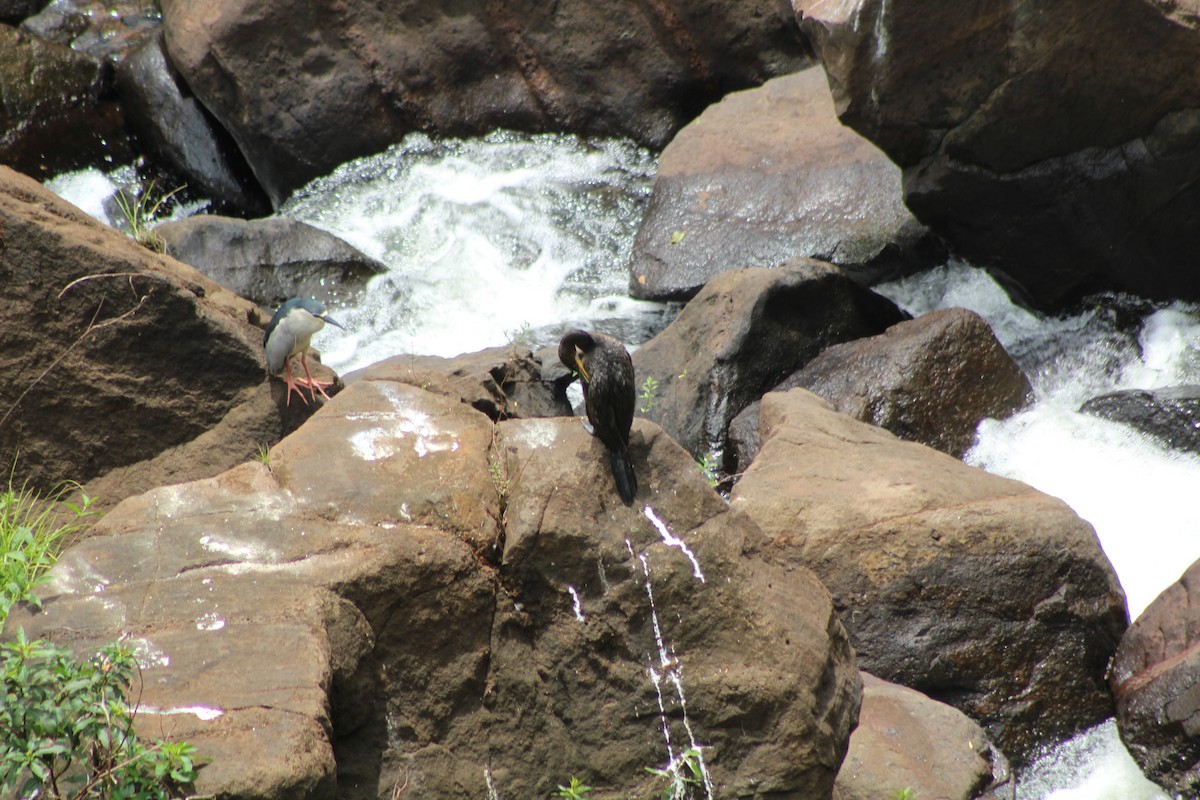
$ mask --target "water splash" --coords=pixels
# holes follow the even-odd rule
[[[401,352],[450,356],[525,338],[534,346],[556,340],[566,320],[576,324],[660,314],[663,306],[628,299],[626,265],[649,192],[656,161],[649,152],[623,140],[587,140],[561,135],[528,135],[505,132],[474,140],[438,139],[415,133],[383,153],[349,163],[298,191],[279,212],[332,232],[388,266],[388,272],[373,279],[362,299],[337,314],[349,333],[326,329],[313,340],[330,366],[344,372]]]
[[[1016,800],[1169,800],[1168,796],[1141,774],[1137,765],[1121,744],[1115,723],[1110,719],[1051,749],[1020,776],[1016,791]]]

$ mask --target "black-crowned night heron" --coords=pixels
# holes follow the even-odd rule
[[[584,395],[586,413],[594,434],[608,450],[612,471],[620,497],[626,505],[631,505],[637,490],[636,477],[628,456],[629,437],[636,404],[635,375],[630,355],[621,342],[603,334],[572,330],[562,337],[559,347],[559,359],[566,367],[579,375]]]
[[[288,299],[275,313],[265,331],[264,344],[267,366],[271,375],[278,375],[281,370],[285,370],[287,386],[287,404],[290,404],[290,396],[294,392],[304,399],[297,383],[307,386],[314,401],[316,391],[329,400],[329,396],[323,389],[331,383],[313,379],[309,372],[306,361],[306,352],[309,347],[312,336],[328,323],[343,329],[342,325],[328,316],[324,304],[318,300],[307,298]],[[300,360],[305,376],[302,383],[292,376],[291,363],[295,355],[300,355]]]

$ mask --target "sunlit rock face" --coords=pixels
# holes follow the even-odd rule
[[[795,257],[813,257],[833,263],[864,284],[910,272],[945,258],[944,249],[903,204],[900,171],[877,147],[837,120],[823,69],[814,68],[768,81],[765,85],[726,96],[681,130],[662,152],[647,211],[635,241],[630,267],[630,293],[643,298],[688,298],[718,272],[753,266],[773,267]]]
[[[802,389],[764,395],[761,413],[762,448],[734,489],[730,505],[751,515],[781,555],[814,571],[831,592],[864,670],[951,704],[979,722],[1013,762],[1021,765],[1041,747],[1109,717],[1114,712],[1105,670],[1127,623],[1124,594],[1091,526],[1060,501],[1022,484],[969,467],[946,455],[831,411],[823,401]]]
[[[1123,0],[948,5],[934,0],[793,0],[797,16],[826,69],[841,120],[874,142],[903,169],[905,202],[915,215],[969,260],[1006,274],[1015,293],[1038,307],[1049,308],[1091,289],[1114,288],[1158,298],[1200,297],[1200,274],[1189,266],[1200,243],[1200,230],[1191,222],[1200,190],[1200,77],[1192,67],[1200,56],[1195,4]]]
[[[191,740],[208,760],[196,790],[236,798],[377,798],[401,786],[416,797],[543,797],[573,776],[619,796],[650,796],[666,786],[651,772],[698,744],[708,779],[722,796],[828,799],[858,713],[861,679],[831,598],[811,572],[775,561],[758,526],[714,494],[688,454],[651,422],[637,421],[630,446],[641,489],[633,508],[618,498],[603,447],[574,418],[492,420],[435,380],[436,392],[398,380],[396,363],[359,377],[270,453],[269,463],[250,462],[210,480],[165,487],[124,501],[56,564],[42,614],[18,609],[9,623],[86,651],[105,641],[127,635],[144,656],[141,729]]]
[[[8,379],[0,390],[4,421],[0,428],[0,450],[34,486],[45,488],[70,479],[81,483],[167,454],[203,438],[202,446],[161,469],[131,476],[121,487],[111,481],[102,494],[108,502],[165,483],[214,475],[247,458],[261,442],[277,440],[288,424],[297,425],[282,402],[274,404],[262,356],[262,332],[247,320],[253,305],[183,264],[147,249],[62,200],[31,179],[0,166],[0,215],[3,219],[0,271],[6,282],[4,310],[0,314],[0,343]]]
[[[1199,712],[1194,689],[1200,669],[1200,638],[1197,634],[1197,588],[1200,583],[1200,566],[1200,562],[1190,566],[1179,581],[1167,588],[1134,623],[1123,638],[1114,660],[1110,679],[1118,710],[1117,722],[1122,740],[1147,777],[1174,796],[1194,796],[1200,789],[1197,767],[1200,762],[1197,746],[1195,720]]]
[[[279,203],[297,187],[353,158],[379,151],[415,130],[451,135],[478,135],[497,128],[626,136],[659,147],[685,122],[726,92],[751,86],[811,63],[811,55],[785,5],[769,0],[597,4],[574,1],[518,7],[475,0],[448,7],[437,0],[396,5],[354,1],[335,8],[234,0],[203,4],[170,0],[161,4],[168,52],[187,84],[233,136],[273,201]]]

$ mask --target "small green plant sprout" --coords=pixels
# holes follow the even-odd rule
[[[719,458],[716,452],[711,450],[696,459],[700,470],[711,488],[716,488],[720,482],[719,467]]]
[[[195,781],[198,767],[194,746],[182,742],[142,741],[132,732],[134,713],[125,700],[137,667],[133,649],[117,642],[107,645],[92,659],[78,663],[68,649],[40,640],[29,641],[21,628],[13,641],[0,646],[0,681],[6,702],[0,706],[0,737],[7,745],[0,753],[0,795],[59,800],[165,800],[184,796],[183,790]]]
[[[26,602],[40,608],[40,600],[34,591],[47,580],[47,572],[55,561],[64,538],[86,527],[85,518],[95,513],[90,509],[95,499],[81,493],[79,502],[69,502],[65,499],[79,487],[75,484],[63,484],[44,498],[25,484],[17,488],[10,473],[7,489],[0,491],[0,626],[15,603]]]
[[[270,467],[271,463],[271,452],[269,444],[263,443],[258,445],[258,447],[253,457],[254,460],[265,466]]]
[[[510,347],[521,347],[530,348],[533,341],[533,330],[529,322],[523,322],[520,326],[513,330],[505,330],[504,333],[507,338]]]
[[[640,402],[639,409],[641,413],[647,413],[656,406],[659,387],[659,382],[652,376],[647,376],[643,382],[640,390],[639,397]]]
[[[663,768],[645,768],[652,774],[666,779],[667,785],[659,795],[660,800],[712,800],[712,785],[709,779],[700,747],[691,745]]]
[[[186,187],[180,186],[154,200],[154,181],[152,180],[145,188],[136,192],[133,197],[124,189],[118,190],[114,197],[132,236],[142,246],[159,253],[165,252],[166,244],[154,231],[152,226],[158,213],[166,202],[174,195]]]
[[[916,800],[916,793],[910,786],[902,789],[895,789],[890,796],[890,800]]]
[[[680,244],[684,239],[686,235],[686,232],[682,230],[674,230],[670,237],[670,244],[675,245]]]
[[[587,797],[592,788],[575,777],[571,777],[568,785],[557,785],[557,792],[552,795],[553,798],[559,798],[562,800],[582,800]]]

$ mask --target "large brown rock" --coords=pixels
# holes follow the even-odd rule
[[[0,456],[35,488],[45,490],[63,481],[105,480],[88,488],[106,505],[164,483],[217,474],[252,456],[261,445],[273,443],[300,424],[313,408],[297,402],[285,405],[282,381],[267,381],[262,352],[262,331],[248,322],[254,307],[184,264],[150,251],[64,202],[35,181],[0,167],[0,275],[6,288],[0,319],[0,363],[7,378],[0,390]]]
[[[1026,406],[1033,392],[1028,379],[996,339],[986,320],[961,307],[931,312],[913,320],[899,323],[880,335],[830,347],[781,385],[781,390],[800,385],[829,401],[835,410],[886,429],[903,439],[919,442],[959,458],[974,442],[978,422],[986,417],[1005,418]]]
[[[925,444],[960,458],[974,442],[978,422],[986,417],[1005,418],[1027,405],[1033,391],[1026,376],[996,339],[985,320],[964,308],[938,310],[890,327],[883,334],[832,345],[772,390],[783,391],[800,386],[827,400],[835,410],[887,430],[904,439]],[[730,425],[731,450],[739,470],[751,463],[759,447],[759,402],[754,402],[736,416]]]
[[[894,797],[897,791],[907,789],[913,798],[937,798],[941,800],[974,800],[984,791],[993,791],[999,797],[1011,796],[1013,787],[1006,757],[994,747],[983,730],[962,712],[931,699],[914,690],[884,681],[864,672],[862,703],[859,724],[851,737],[849,750],[836,782],[838,800],[877,800]]]
[[[1011,287],[1037,306],[1052,307],[1080,293],[1105,287],[1168,299],[1200,297],[1200,273],[1190,266],[1200,246],[1200,230],[1192,222],[1200,192],[1200,75],[1192,67],[1200,57],[1195,4],[1136,0],[1070,0],[1049,5],[1030,0],[990,6],[923,0],[792,0],[801,24],[826,68],[841,119],[883,149],[904,171],[905,202],[915,215],[968,259],[1007,275]]]
[[[349,159],[381,151],[413,130],[468,136],[499,128],[627,136],[652,146],[662,146],[678,128],[719,96],[811,63],[807,48],[787,8],[772,0],[596,4],[582,1],[512,4],[472,0],[449,7],[438,0],[386,3],[353,1],[336,6],[236,0],[203,3],[167,0],[161,4],[170,58],[196,95],[232,134],[276,205],[298,187]]]
[[[435,798],[546,797],[573,775],[612,796],[650,796],[666,786],[645,768],[659,768],[694,741],[720,795],[828,800],[858,711],[861,681],[831,598],[810,572],[776,562],[756,525],[713,494],[687,454],[651,422],[637,421],[630,444],[648,507],[627,508],[615,494],[602,446],[572,418],[493,421],[460,400],[367,372],[272,450],[269,464],[250,462],[212,479],[158,489],[126,500],[54,566],[43,613],[17,608],[7,624],[86,650],[124,634],[144,653],[140,729],[187,739],[208,759],[195,789],[222,797],[356,800],[402,793]]]
[[[1122,741],[1147,776],[1173,796],[1196,796],[1200,791],[1200,703],[1195,690],[1200,677],[1200,562],[1196,562],[1175,583],[1154,600],[1128,630],[1122,639],[1113,662],[1110,680],[1117,707],[1117,722]]]
[[[936,451],[836,413],[806,390],[766,394],[761,407],[762,449],[733,491],[730,505],[752,516],[784,557],[813,570],[830,590],[864,669],[956,707],[980,723],[1008,757],[1020,765],[1042,746],[1112,716],[1113,706],[1106,679],[1106,667],[1128,622],[1124,594],[1092,528],[1065,504],[1026,485],[986,473]]]
[[[667,328],[632,354],[639,383],[654,377],[656,389],[640,402],[643,415],[663,426],[679,442],[697,456],[725,453],[729,423],[737,414],[831,344],[879,333],[908,316],[892,302],[858,284],[831,264],[811,259],[796,259],[776,268],[750,268],[718,274],[687,304]]]
[[[851,276],[868,283],[902,274],[944,259],[944,251],[901,202],[900,170],[874,145],[838,122],[823,69],[811,68],[723,98],[679,132],[661,154],[649,204],[635,240],[630,265],[632,295],[651,299],[678,299],[692,296],[708,279],[725,270],[750,266],[772,267],[794,257],[811,257],[834,263]]]

